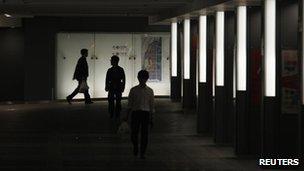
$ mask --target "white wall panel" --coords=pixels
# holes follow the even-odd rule
[[[83,48],[87,48],[89,50],[89,54],[87,60],[89,67],[89,73],[88,84],[90,88],[89,91],[91,95],[94,91],[94,61],[90,59],[93,54],[94,44],[94,38],[93,40],[94,35],[90,33],[72,33],[74,34],[66,33],[58,33],[57,36],[57,44],[56,67],[56,99],[64,99],[77,87],[78,83],[76,80],[72,80],[75,68],[78,60],[81,55],[79,51]],[[83,94],[78,94],[74,99],[83,98]]]
[[[96,45],[95,54],[97,59],[95,61],[95,88],[94,97],[100,98],[103,97],[107,97],[107,93],[105,90],[105,84],[106,74],[107,70],[111,67],[110,60],[113,55],[113,53],[120,58],[119,65],[124,69],[126,77],[126,83],[125,90],[122,96],[128,96],[129,91],[132,86],[133,79],[133,63],[130,58],[134,55],[133,54],[132,34],[107,34],[97,33],[95,39]],[[116,55],[115,53],[120,53]]]
[[[127,54],[123,55],[119,54],[120,60],[119,65],[124,68],[126,75],[126,89],[122,96],[127,96],[129,92],[130,88],[138,84],[137,77],[138,71],[142,69],[142,63],[141,59],[142,53],[142,36],[149,36],[162,37],[162,59],[161,63],[162,67],[161,77],[161,81],[149,81],[148,84],[154,91],[156,95],[162,95],[169,96],[170,94],[170,33],[145,33],[147,34],[139,33],[127,33],[121,34],[117,33],[113,34],[109,33],[96,33],[95,35],[92,33],[59,33],[57,36],[56,79],[56,94],[57,99],[63,99],[73,91],[77,86],[77,81],[72,81],[73,74],[77,61],[80,56],[80,49],[85,48],[89,49],[89,55],[87,59],[90,70],[90,75],[88,79],[88,83],[90,87],[90,95],[94,98],[107,98],[107,93],[105,90],[105,80],[107,69],[112,66],[110,64],[110,59],[113,54],[113,46],[126,46],[128,49]],[[83,94],[79,94],[74,98],[83,98]]]

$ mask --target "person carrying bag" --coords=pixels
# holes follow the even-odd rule
[[[78,61],[76,66],[73,78],[74,81],[75,79],[78,81],[78,85],[74,91],[70,95],[66,97],[67,102],[70,104],[74,96],[75,96],[79,93],[83,93],[85,98],[85,104],[91,104],[93,103],[91,100],[88,89],[89,89],[88,85],[87,84],[87,79],[89,75],[88,64],[86,60],[86,59],[88,55],[88,49],[81,49],[81,56]]]
[[[89,87],[86,81],[84,80],[83,80],[80,85],[79,89],[79,93],[84,93],[89,90]]]
[[[139,81],[139,85],[136,86],[131,89],[128,98],[128,111],[126,116],[125,121],[127,121],[130,113],[132,113],[131,118],[131,138],[133,145],[133,152],[134,156],[137,156],[140,149],[140,158],[145,160],[145,153],[147,148],[148,142],[149,125],[153,126],[152,117],[155,111],[154,106],[154,93],[152,89],[146,85],[146,83],[149,77],[149,73],[145,70],[140,70],[137,77]],[[138,137],[139,132],[141,133],[140,148],[139,147]]]

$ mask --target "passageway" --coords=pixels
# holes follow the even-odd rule
[[[91,105],[85,105],[81,102],[76,102],[70,105],[64,102],[60,102],[33,104],[3,105],[0,108],[0,118],[1,122],[0,127],[0,155],[0,170],[20,170],[22,169],[37,170],[129,170],[227,170],[258,169],[255,159],[239,159],[235,157],[232,147],[224,145],[215,145],[211,136],[196,133],[196,116],[194,111],[183,112],[180,103],[172,103],[169,99],[157,99],[156,104],[155,124],[151,131],[147,155],[147,159],[143,160],[136,158],[132,155],[132,147],[128,135],[118,135],[116,132],[117,127],[114,121],[110,119],[107,113],[107,105],[105,101],[99,101]],[[124,110],[127,102],[123,101]]]

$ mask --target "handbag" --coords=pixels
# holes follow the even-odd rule
[[[88,86],[86,81],[82,81],[80,85],[79,92],[80,93],[85,93],[89,88],[89,86]]]
[[[117,131],[118,134],[126,134],[130,133],[130,129],[129,124],[125,121],[123,121],[120,125]]]

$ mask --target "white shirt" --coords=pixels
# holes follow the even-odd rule
[[[141,87],[138,85],[137,85],[130,90],[128,98],[128,108],[132,110],[133,111],[141,110],[143,111],[147,111],[153,113],[155,112],[154,105],[154,93],[153,91],[149,86]]]

